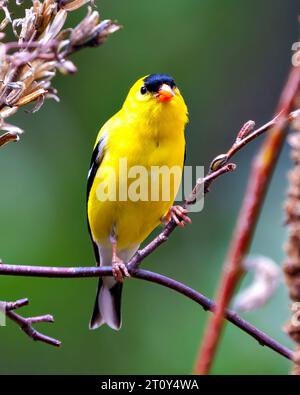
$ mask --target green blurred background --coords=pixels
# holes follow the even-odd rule
[[[185,98],[190,111],[190,123],[187,129],[187,164],[207,166],[212,158],[228,148],[240,126],[248,119],[254,119],[259,124],[269,120],[291,63],[291,46],[299,37],[297,18],[299,7],[298,1],[276,0],[252,1],[226,0],[154,0],[150,2],[137,0],[104,0],[96,2],[103,18],[117,19],[125,28],[112,36],[105,45],[97,49],[84,50],[72,57],[80,71],[74,76],[58,76],[53,84],[59,89],[60,104],[49,101],[37,114],[29,115],[20,111],[13,121],[27,131],[18,144],[11,144],[0,151],[0,221],[1,225],[0,256],[6,263],[67,266],[94,265],[94,259],[86,225],[85,200],[86,178],[93,143],[99,128],[121,105],[129,88],[137,78],[149,73],[164,72],[173,75]],[[87,329],[95,294],[96,279],[41,279],[1,277],[0,298],[7,301],[28,296],[32,304],[23,310],[24,314],[52,313],[56,320],[54,325],[40,324],[41,331],[63,340],[61,349],[30,341],[11,321],[6,327],[0,327],[0,373],[137,374],[190,374],[208,315],[195,303],[165,288],[145,282],[132,280],[126,283],[123,301],[123,328],[119,333],[104,327],[92,332]],[[144,262],[144,267],[169,275],[188,284],[209,296],[213,296],[248,176],[250,159],[260,145],[260,140],[250,145],[237,156],[238,170],[215,183],[201,213],[192,215],[193,224],[183,231],[178,229],[167,243]],[[251,338],[228,323],[213,369],[213,374],[288,374],[289,362],[266,348],[261,347]],[[270,188],[251,251],[269,256],[281,265],[283,257],[282,244],[287,234],[283,226],[282,205],[286,188],[286,172],[290,165],[287,148],[285,148]],[[286,345],[293,346],[281,329],[289,315],[287,294],[283,281],[272,301],[256,313],[247,313],[244,317]],[[70,22],[76,23],[85,12],[85,8],[73,13]]]

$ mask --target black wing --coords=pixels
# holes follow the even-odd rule
[[[92,154],[89,171],[87,181],[87,192],[86,199],[88,205],[88,203],[89,195],[98,169],[103,159],[104,153],[104,141],[103,137],[101,137],[98,142]],[[87,215],[88,230],[93,244],[94,252],[97,264],[98,265],[100,265],[100,259],[99,254],[98,247],[93,238],[90,227],[88,216]]]
[[[88,202],[89,195],[95,176],[100,165],[103,159],[104,153],[104,139],[105,138],[101,137],[98,142],[92,154],[89,171],[88,173],[87,184],[87,200]]]

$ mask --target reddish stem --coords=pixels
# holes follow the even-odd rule
[[[283,144],[285,137],[285,131],[288,118],[293,105],[294,99],[299,89],[300,77],[300,67],[292,69],[289,76],[280,98],[276,113],[280,113],[271,131],[265,140],[260,150],[253,160],[252,167],[242,206],[240,211],[230,247],[225,261],[223,273],[217,294],[216,301],[216,312],[210,320],[203,339],[202,344],[196,362],[195,369],[195,373],[200,375],[209,374],[216,351],[222,330],[224,321],[224,314],[243,272],[242,264],[251,242],[269,182]]]

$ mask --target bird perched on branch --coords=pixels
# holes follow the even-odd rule
[[[172,77],[165,74],[152,74],[138,80],[131,89],[120,111],[108,120],[101,129],[97,137],[91,161],[87,185],[87,208],[89,229],[93,244],[97,265],[112,265],[113,277],[100,278],[93,314],[90,323],[90,328],[94,329],[105,323],[117,331],[121,326],[121,296],[123,278],[129,276],[126,264],[138,249],[141,242],[162,222],[167,222],[172,218],[181,227],[186,222],[191,222],[190,218],[186,215],[187,211],[180,206],[172,206],[180,184],[185,155],[185,140],[184,131],[188,118],[188,111],[183,98]],[[169,170],[169,179],[165,174]]]

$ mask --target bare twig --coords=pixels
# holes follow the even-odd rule
[[[177,225],[174,220],[170,220],[164,228],[157,237],[156,237],[146,246],[135,254],[128,263],[128,265],[131,270],[138,267],[146,257],[159,247],[162,243],[166,241],[172,232],[176,229]],[[189,198],[185,200],[183,207],[187,207],[192,204],[194,204],[198,196],[197,195],[199,190],[203,189],[204,193],[208,192],[208,185],[211,185],[212,182],[222,175],[235,170],[236,166],[230,163],[231,164],[226,164],[217,170],[213,172],[208,174],[205,178],[197,180],[197,182],[191,193]]]
[[[15,310],[20,308],[29,304],[29,302],[28,298],[24,298],[13,302],[0,302],[5,304],[5,307],[6,311]]]
[[[289,114],[292,108],[294,100],[299,88],[300,76],[300,67],[292,69],[279,101],[276,112],[280,115],[270,122],[267,131],[271,126],[272,130],[264,142],[261,149],[254,159],[249,180],[244,199],[237,222],[230,247],[225,261],[223,274],[216,298],[217,312],[210,320],[202,342],[202,347],[199,352],[196,362],[195,371],[198,374],[208,374],[210,370],[216,351],[223,325],[224,312],[230,301],[237,285],[243,273],[242,263],[249,248],[270,179],[285,138],[287,121],[293,117]],[[231,150],[231,152],[236,152],[236,147]],[[245,140],[250,138],[250,134]]]
[[[112,276],[112,272],[111,267],[57,267],[31,266],[0,264],[0,275],[26,276],[35,277],[64,278],[85,278],[107,276]],[[175,280],[160,274],[149,271],[136,268],[130,269],[130,261],[128,266],[131,277],[152,282],[170,288],[194,301],[200,305],[206,310],[213,312],[215,311],[215,303],[200,293],[189,287]],[[288,359],[292,359],[292,351],[282,345],[263,332],[244,320],[231,310],[226,310],[226,319],[258,341],[262,345],[268,347]],[[25,327],[28,328],[28,319],[30,332],[24,331],[32,337],[31,332],[31,323],[37,322],[38,318],[25,319],[21,317],[16,320],[11,316],[12,312],[8,311],[9,317],[19,324],[24,322]],[[35,340],[39,340],[44,341],[49,338],[39,334],[39,338],[35,337]],[[49,344],[60,345],[57,343],[54,344],[52,338],[51,343],[47,341]]]
[[[257,129],[247,136],[241,136],[241,132],[238,133],[236,141],[228,151],[228,153],[219,155],[211,162],[210,168],[208,174],[202,179],[198,179],[193,189],[188,198],[184,202],[183,207],[187,208],[203,197],[203,195],[207,193],[212,182],[222,175],[235,170],[237,166],[233,163],[227,163],[238,151],[263,133],[268,131],[268,130],[279,122],[279,116],[276,116],[274,119]],[[175,221],[171,220],[160,233],[157,237],[150,242],[147,246],[137,252],[133,258],[129,261],[129,267],[132,269],[139,266],[144,259],[163,243],[165,242],[177,226]],[[286,122],[291,121],[294,117],[294,112],[287,117]],[[203,193],[199,195],[199,191]]]
[[[45,322],[50,323],[54,323],[54,319],[50,314],[40,316],[32,317],[24,317],[20,315],[13,311],[22,307],[28,305],[29,301],[25,298],[26,299],[21,299],[14,302],[0,302],[2,307],[4,305],[4,313],[7,317],[18,325],[22,331],[23,331],[31,338],[36,341],[44,342],[45,343],[58,347],[61,345],[61,342],[58,340],[45,335],[33,328],[33,324]]]

